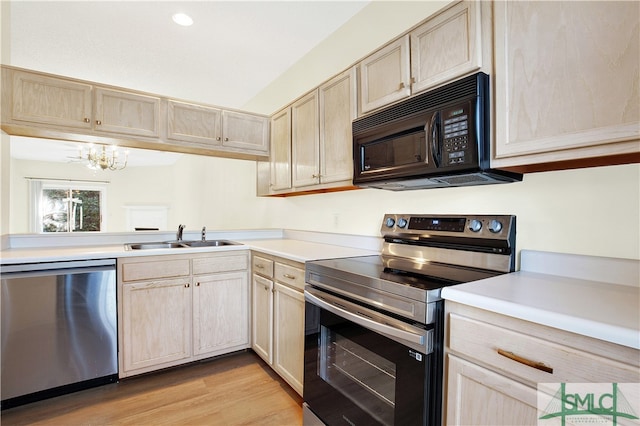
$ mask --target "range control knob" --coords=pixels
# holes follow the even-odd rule
[[[497,220],[494,219],[489,222],[488,228],[490,232],[494,233],[498,233],[502,230],[503,226],[501,222]]]
[[[470,221],[469,225],[469,229],[473,232],[479,232],[482,228],[482,224],[479,220],[475,219],[474,219]]]
[[[407,220],[403,218],[400,218],[397,223],[398,227],[403,228],[405,228],[407,225]]]
[[[395,220],[392,218],[390,217],[386,219],[385,223],[386,227],[391,228],[395,225]]]

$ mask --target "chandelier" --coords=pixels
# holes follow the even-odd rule
[[[88,151],[85,155],[83,148],[79,146],[79,158],[88,161],[87,167],[93,170],[111,170],[113,171],[125,169],[128,159],[128,151],[125,150],[124,155],[124,160],[121,162],[120,154],[115,146],[111,146],[108,152],[106,146],[101,145],[101,150],[98,150],[91,144]]]

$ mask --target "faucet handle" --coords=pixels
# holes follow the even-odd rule
[[[206,228],[204,225],[202,228],[201,234],[201,238],[202,242],[205,242],[206,240]]]
[[[183,233],[183,231],[185,227],[185,225],[181,224],[178,226],[178,230],[176,236],[176,240],[178,241],[182,241]]]

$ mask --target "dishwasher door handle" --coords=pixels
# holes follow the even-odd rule
[[[400,321],[393,319],[382,314],[337,298],[317,290],[306,289],[304,294],[307,301],[338,316],[368,329],[377,332],[405,345],[418,349],[426,354],[432,352],[432,347],[431,336],[432,330],[424,330],[407,324],[403,325],[403,329],[393,325],[395,323],[399,325]],[[384,319],[384,323],[375,320],[374,317],[380,319]],[[410,331],[405,329],[412,329],[415,331]]]

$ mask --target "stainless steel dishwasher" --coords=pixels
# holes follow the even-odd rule
[[[115,259],[9,265],[0,266],[1,290],[1,387],[2,409],[98,385],[117,381],[117,323]]]

